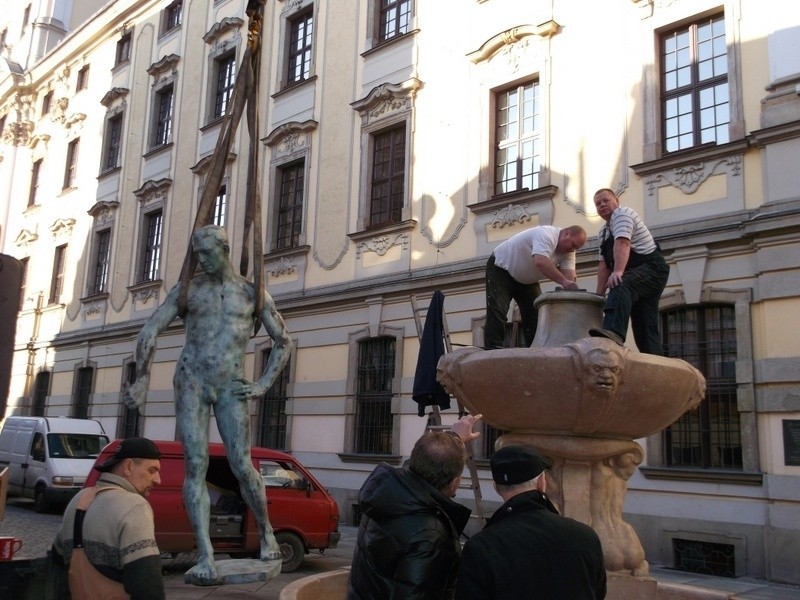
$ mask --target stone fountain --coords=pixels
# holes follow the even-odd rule
[[[638,353],[605,338],[586,337],[589,328],[601,327],[604,299],[589,292],[556,291],[541,295],[536,301],[539,312],[537,333],[531,347],[488,351],[473,347],[460,349],[441,358],[438,367],[439,382],[473,414],[482,413],[485,422],[507,432],[497,441],[497,448],[511,444],[530,444],[550,458],[554,468],[548,473],[548,494],[562,514],[592,526],[601,538],[606,568],[609,573],[609,598],[658,598],[657,582],[650,577],[642,546],[634,529],[621,518],[628,481],[645,455],[635,440],[656,433],[699,404],[705,393],[705,379],[699,371],[683,360]]]

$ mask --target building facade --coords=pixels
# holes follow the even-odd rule
[[[597,188],[610,187],[644,218],[666,255],[672,272],[661,302],[664,350],[701,368],[709,383],[707,400],[665,431],[640,441],[647,457],[630,481],[624,516],[637,529],[650,563],[796,584],[800,531],[800,325],[792,317],[800,308],[800,62],[800,15],[790,1],[705,0],[520,3],[513,0],[472,0],[459,4],[404,0],[269,0],[264,8],[257,108],[258,186],[263,203],[264,279],[296,343],[289,366],[267,396],[252,404],[253,444],[289,449],[331,489],[349,523],[357,519],[356,492],[377,462],[401,463],[426,425],[410,395],[419,347],[411,297],[424,306],[436,289],[444,292],[446,317],[453,344],[481,345],[484,314],[484,266],[494,246],[514,233],[538,224],[583,225],[591,239],[578,255],[579,284],[588,291],[596,288],[598,218],[591,197]],[[121,404],[122,388],[133,376],[135,335],[178,278],[248,35],[245,0],[138,1],[38,3],[17,0],[0,18],[0,248],[24,265],[15,352],[5,413],[97,417],[111,435],[175,439],[172,374],[183,340],[179,321],[160,338],[144,413],[131,413]],[[244,229],[249,128],[240,126],[216,198],[213,221],[227,228],[238,265]],[[271,351],[263,331],[250,342],[247,370],[255,379]],[[484,497],[497,506],[486,464],[479,463]],[[497,432],[487,427],[478,455],[487,457]]]

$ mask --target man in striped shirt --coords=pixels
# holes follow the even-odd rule
[[[621,207],[618,199],[612,190],[603,187],[594,194],[594,202],[598,213],[606,222],[599,232],[600,248],[600,259],[598,271],[597,294],[604,295],[608,290],[604,310],[603,328],[590,330],[590,335],[610,338],[620,344],[624,343],[630,319],[636,345],[641,353],[663,355],[659,329],[658,303],[668,279],[669,268],[650,232],[636,212],[628,207]]]

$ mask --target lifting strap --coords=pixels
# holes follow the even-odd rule
[[[212,222],[214,205],[223,177],[235,134],[247,103],[247,122],[249,134],[249,145],[244,228],[240,266],[240,275],[247,277],[250,255],[248,240],[252,233],[254,283],[256,290],[256,303],[254,313],[254,337],[258,332],[261,323],[260,318],[264,303],[263,266],[263,245],[258,165],[258,77],[260,69],[260,55],[264,0],[250,0],[246,12],[249,18],[248,41],[238,69],[229,107],[224,116],[192,230],[192,235],[199,228]],[[181,288],[178,303],[180,317],[185,315],[189,283],[197,266],[193,253],[191,235],[180,275]]]

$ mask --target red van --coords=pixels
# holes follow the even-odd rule
[[[251,451],[254,465],[263,477],[270,521],[283,554],[282,572],[294,572],[310,549],[336,548],[339,538],[339,506],[323,486],[291,455],[265,448],[253,447]],[[216,552],[241,556],[257,556],[260,548],[254,517],[239,492],[238,483],[229,466],[224,445],[212,442],[209,446],[209,466],[206,480],[211,500],[210,532],[212,544]],[[155,441],[161,452],[161,484],[154,487],[148,497],[154,511],[156,540],[162,552],[174,553],[191,551],[197,546],[184,504],[182,490],[185,475],[182,443],[171,441]],[[116,452],[122,440],[116,440],[104,447],[95,464],[100,464]],[[93,468],[84,486],[93,486],[101,473]]]

